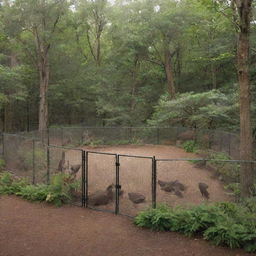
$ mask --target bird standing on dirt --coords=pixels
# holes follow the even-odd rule
[[[128,192],[128,196],[130,200],[131,201],[135,204],[137,204],[141,203],[145,201],[145,196],[139,193],[130,192],[129,194]]]
[[[106,205],[112,201],[113,199],[113,191],[114,185],[112,184],[108,186],[105,191],[101,191],[101,190],[95,192],[89,195],[88,201],[89,205],[96,206],[102,205]]]
[[[161,189],[162,190],[166,192],[172,192],[177,196],[181,198],[183,197],[183,193],[186,189],[186,186],[177,180],[168,182],[164,181],[158,180],[158,184],[160,185]]]
[[[200,182],[199,184],[198,182],[198,186],[201,193],[202,197],[206,198],[208,201],[209,197],[209,192],[207,191],[208,187],[208,185],[204,183]]]

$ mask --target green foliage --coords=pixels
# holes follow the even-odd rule
[[[212,167],[223,180],[229,183],[231,182],[232,183],[237,182],[239,181],[240,173],[240,163],[238,162],[225,162],[226,159],[227,160],[231,160],[227,153],[221,152],[219,152],[209,151],[209,159],[213,159],[212,160],[207,162],[207,166]],[[224,161],[217,161],[219,160],[224,160]]]
[[[57,174],[52,177],[50,185],[40,184],[34,185],[30,185],[23,179],[17,179],[13,177],[10,173],[5,172],[0,175],[0,194],[14,194],[22,197],[28,200],[33,201],[45,201],[53,204],[60,207],[64,203],[70,201],[72,197],[72,193],[78,189],[79,185],[79,181],[75,181],[71,176],[64,174]]]
[[[195,206],[188,208],[170,208],[166,206],[160,206],[155,209],[149,209],[141,212],[135,219],[135,224],[141,227],[150,228],[154,230],[169,231],[177,231],[189,236],[201,234],[204,238],[204,239],[212,241],[214,244],[227,246],[231,248],[243,248],[249,252],[255,252],[256,250],[255,246],[256,236],[256,211],[251,211],[256,206],[255,201],[246,204],[224,203],[219,203],[208,205]]]
[[[16,193],[15,194],[24,198],[25,199],[32,201],[45,201],[49,192],[49,186],[42,184],[38,185],[28,185],[22,188]]]
[[[20,189],[27,185],[29,183],[24,179],[19,179],[15,178],[8,172],[4,172],[0,173],[0,194],[7,194],[9,195],[14,194],[20,191]]]
[[[234,97],[227,96],[218,90],[213,90],[201,93],[197,93],[191,92],[177,95],[175,99],[170,100],[168,96],[164,95],[159,101],[151,120],[148,121],[149,124],[154,126],[157,125],[180,125],[189,127],[194,128],[194,127],[208,129],[212,129],[218,127],[223,127],[223,125],[232,125],[234,120],[234,116],[237,110],[237,105]]]
[[[18,0],[20,1],[2,1],[0,12],[0,105],[5,108],[7,103],[13,105],[8,109],[10,120],[18,120],[10,124],[9,130],[32,128],[37,121],[39,92],[38,87],[38,55],[36,40],[46,49],[51,73],[48,95],[50,124],[69,124],[82,123],[91,124],[122,125],[136,125],[145,124],[148,119],[156,125],[175,123],[192,126],[196,123],[197,127],[217,127],[238,126],[238,117],[236,109],[237,95],[232,88],[236,88],[236,82],[234,40],[236,32],[233,26],[231,9],[222,6],[221,1],[183,1],[168,0],[142,1],[93,1],[85,0],[67,1],[51,1]],[[176,92],[180,93],[173,102],[173,106],[168,107],[169,95],[162,96],[168,94],[165,53],[171,54],[170,64]],[[253,85],[255,80],[255,65],[252,54],[251,71]],[[255,29],[252,25],[251,37],[255,38]],[[213,88],[221,89],[214,92],[206,93]],[[155,112],[152,106],[159,101]],[[193,96],[183,92],[195,92]],[[29,128],[26,122],[30,119]],[[166,104],[162,104],[163,97]],[[35,33],[32,27],[37,28]],[[255,111],[255,102],[252,107]],[[251,40],[253,45],[256,40]]]
[[[162,231],[166,230],[170,230],[173,216],[171,208],[168,207],[164,205],[162,205],[155,209],[149,209],[141,212],[135,219],[135,224],[140,227],[144,227],[153,229],[154,230],[158,230]]]
[[[2,171],[3,170],[5,166],[5,162],[4,159],[0,159],[0,171]]]
[[[38,148],[35,148],[33,153],[33,149],[31,149],[31,146],[32,142],[28,144],[30,145],[24,145],[26,146],[21,145],[19,148],[18,153],[20,162],[23,164],[24,170],[27,170],[32,169],[33,163],[33,157],[37,168],[37,169],[44,170],[46,167],[46,151],[42,149]]]
[[[225,186],[226,191],[227,190],[231,190],[233,195],[239,198],[241,194],[241,187],[240,183],[231,183]]]
[[[182,145],[183,149],[187,152],[195,152],[197,150],[198,146],[196,142],[192,140],[191,140],[184,142]]]

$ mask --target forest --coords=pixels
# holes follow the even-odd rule
[[[0,82],[1,130],[5,132],[24,131],[39,129],[44,129],[48,126],[61,125],[139,126],[150,125],[164,126],[169,125],[185,126],[208,129],[239,130],[239,88],[237,68],[237,53],[239,33],[239,16],[235,1],[191,0],[118,0],[114,1],[100,0],[0,0]],[[249,68],[251,89],[251,96],[255,95],[256,68],[256,24],[253,17],[255,11],[252,5],[250,23],[250,45]],[[256,127],[255,117],[256,103],[252,96],[252,128]]]

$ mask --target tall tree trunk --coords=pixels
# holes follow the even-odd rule
[[[100,32],[97,36],[96,43],[96,65],[99,66],[101,65],[101,34]]]
[[[174,78],[172,66],[171,62],[171,58],[172,58],[171,54],[169,50],[165,50],[164,59],[164,64],[165,70],[167,81],[168,91],[171,98],[174,98],[175,96],[175,91]]]
[[[137,82],[137,76],[140,64],[139,66],[139,63],[138,56],[135,57],[134,65],[134,69],[132,73],[132,80],[131,95],[131,99],[130,108],[132,114],[134,110],[136,105],[135,94],[136,96]]]
[[[239,33],[238,48],[237,58],[238,62],[238,77],[240,89],[240,156],[242,160],[252,160],[252,139],[251,116],[251,91],[249,79],[249,47],[250,30],[251,8],[252,0],[236,0],[236,4],[238,12],[239,18],[239,25],[240,29]],[[253,169],[250,163],[245,163],[241,165],[241,172],[242,196],[246,197],[250,196],[253,186]]]
[[[13,127],[12,126],[13,117],[12,119],[13,112],[12,109],[11,102],[8,101],[4,106],[4,132],[11,132]]]
[[[177,63],[177,70],[176,74],[175,74],[177,78],[176,80],[176,84],[179,88],[181,84],[181,80],[182,64],[182,52],[180,44],[177,49],[177,55],[176,53]]]
[[[49,80],[49,69],[48,58],[47,54],[42,57],[44,58],[40,58],[40,62],[38,63],[39,75],[39,83],[40,89],[39,87],[40,92],[39,99],[40,97],[39,104],[39,131],[41,132],[47,129],[48,127],[48,105],[47,96]]]

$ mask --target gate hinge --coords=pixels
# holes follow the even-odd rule
[[[120,163],[118,162],[116,162],[116,166],[120,166]]]
[[[123,186],[119,185],[114,186],[118,189],[122,189],[120,188]]]

